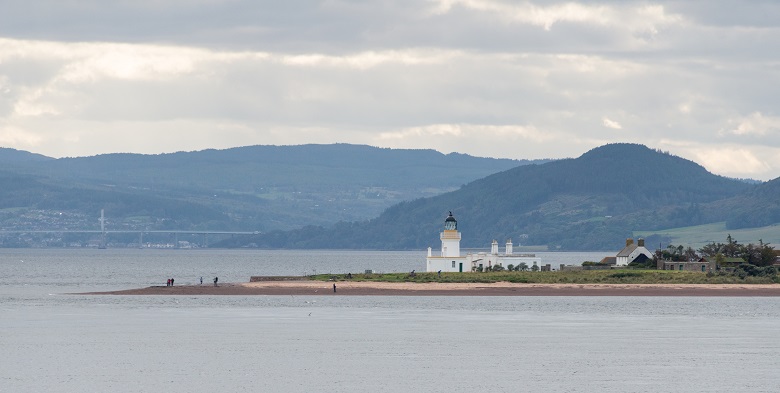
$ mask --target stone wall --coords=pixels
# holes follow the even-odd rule
[[[572,265],[568,265],[560,264],[560,271],[572,271],[595,270],[609,270],[615,267],[612,265],[602,265],[586,266]]]
[[[658,270],[692,271],[693,272],[708,272],[716,270],[716,262],[698,262],[700,261],[692,262],[682,262],[662,261],[658,261],[657,266]]]
[[[308,277],[298,276],[250,276],[250,282],[274,281],[297,281],[308,280]]]

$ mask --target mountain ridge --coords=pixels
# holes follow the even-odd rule
[[[258,231],[298,228],[307,225],[329,225],[339,221],[350,221],[371,218],[398,201],[423,195],[435,195],[491,173],[518,165],[529,164],[533,161],[483,158],[459,154],[445,154],[429,149],[385,149],[362,145],[335,144],[331,145],[253,146],[151,155],[116,153],[87,157],[50,158],[10,149],[0,152],[0,161],[4,159],[11,163],[3,170],[9,175],[27,177],[31,191],[16,196],[8,189],[0,191],[0,198],[6,202],[0,210],[2,228],[30,229],[46,226],[43,219],[25,227],[18,208],[28,211],[57,209],[81,217],[95,216],[104,207],[109,224],[126,228],[166,228],[231,230]],[[175,215],[164,213],[178,210],[169,208],[162,212],[153,205],[169,206],[170,201],[179,201],[191,213]],[[195,222],[197,206],[205,212],[221,212],[203,222]],[[100,194],[105,203],[88,203]],[[139,200],[146,201],[150,206],[142,207]],[[60,200],[46,196],[58,195]],[[80,217],[79,226],[86,221]]]
[[[288,248],[345,248],[412,249],[436,245],[441,219],[446,211],[452,211],[459,219],[464,236],[463,247],[484,247],[494,239],[512,238],[526,244],[547,245],[550,249],[577,250],[611,249],[639,227],[646,229],[660,228],[678,218],[680,209],[691,210],[688,219],[697,224],[709,217],[695,214],[703,205],[718,200],[734,197],[751,189],[752,185],[709,173],[701,166],[691,161],[634,144],[610,144],[592,150],[575,159],[564,159],[533,166],[515,167],[474,181],[454,191],[431,197],[402,202],[389,208],[375,219],[360,223],[342,223],[328,229],[305,228],[289,234],[287,243],[283,234],[256,237],[250,242],[261,247]]]
[[[487,159],[455,153],[445,154],[428,149],[385,149],[362,145],[251,146],[227,149],[145,155],[118,153],[83,158],[53,159],[27,152],[0,151],[0,160],[13,162],[0,171],[0,229],[39,229],[55,222],[59,227],[96,229],[99,209],[106,209],[108,227],[142,231],[158,229],[247,231],[263,233],[250,238],[227,239],[211,246],[237,247],[300,248],[421,249],[437,245],[442,216],[451,209],[458,217],[464,236],[464,247],[484,247],[493,240],[513,239],[522,245],[544,245],[553,250],[589,250],[612,249],[635,230],[644,231],[721,222],[734,229],[780,222],[780,206],[775,195],[780,194],[780,179],[756,185],[715,175],[694,162],[639,144],[616,143],[595,148],[576,158],[532,161]]]

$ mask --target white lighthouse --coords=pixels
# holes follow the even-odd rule
[[[460,256],[460,246],[461,234],[458,232],[456,219],[453,216],[451,211],[444,223],[444,230],[440,233],[441,245],[441,252],[439,256],[433,256],[431,248],[428,249],[427,266],[427,272],[434,272],[441,271],[446,272],[457,272],[470,271],[472,266],[466,264],[466,258]]]
[[[444,223],[444,230],[440,233],[441,245],[441,253],[434,256],[431,248],[429,246],[426,261],[426,271],[431,272],[468,272],[488,270],[492,269],[495,265],[506,266],[524,263],[529,266],[533,264],[541,265],[541,259],[534,254],[514,254],[513,245],[511,239],[507,240],[504,253],[500,253],[498,240],[492,241],[490,252],[468,252],[465,256],[461,256],[460,244],[461,234],[458,230],[456,220],[450,211]]]

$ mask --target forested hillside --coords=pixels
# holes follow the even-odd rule
[[[136,228],[157,229],[179,229],[204,230],[213,228],[236,229],[234,224],[227,215],[215,209],[195,203],[152,195],[143,195],[111,190],[104,190],[85,187],[72,187],[52,183],[47,179],[30,176],[0,172],[0,183],[3,187],[0,191],[0,219],[4,230],[43,230],[84,229],[93,230],[99,228],[98,217],[102,208],[123,219],[112,218],[110,222],[115,225],[110,229],[119,230]]]
[[[389,206],[404,200],[439,194],[490,174],[530,162],[504,159],[479,158],[455,153],[446,155],[432,150],[383,149],[369,146],[338,144],[334,145],[258,146],[153,155],[129,154],[109,154],[100,156],[56,159],[11,149],[0,149],[0,162],[5,172],[0,177],[0,202],[0,224],[5,230],[46,229],[47,222],[76,229],[95,229],[100,210],[105,209],[109,229],[156,229],[265,231],[300,228],[306,225],[330,225],[340,221],[361,221],[376,216]]]
[[[711,174],[693,162],[639,145],[627,144],[613,144],[594,149],[576,159],[561,160],[539,165],[518,167],[474,181],[455,191],[432,197],[403,202],[389,208],[374,220],[358,223],[341,223],[331,228],[308,227],[298,231],[257,236],[247,243],[262,247],[416,249],[438,245],[438,234],[447,211],[451,210],[459,221],[464,247],[485,247],[493,240],[513,239],[516,244],[547,245],[553,249],[577,250],[614,249],[636,228],[651,229],[672,226],[682,219],[699,224],[717,215],[700,213],[702,204],[732,197],[756,187],[745,183]]]
[[[757,186],[748,192],[724,203],[720,204],[713,204],[712,209],[727,209],[730,213],[726,224],[728,229],[735,229],[759,227],[780,223],[780,178],[778,178]]]

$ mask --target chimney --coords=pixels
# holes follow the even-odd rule
[[[496,255],[498,254],[498,244],[497,240],[494,239],[491,245],[491,254]]]
[[[640,247],[644,247],[645,245],[644,239],[643,238],[639,238],[638,241],[638,246]]]
[[[513,244],[511,239],[508,239],[506,245],[506,249],[505,253],[508,255],[514,254],[513,253]]]
[[[633,238],[627,238],[626,241],[626,247],[628,247],[632,245],[634,241]]]

